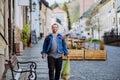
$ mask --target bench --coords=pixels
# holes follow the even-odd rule
[[[14,56],[12,56],[10,60],[6,60],[8,63],[10,71],[11,69],[12,76],[12,80],[36,80],[37,76],[36,72],[37,64],[36,63],[31,61],[25,62],[19,62],[15,54]],[[24,65],[30,66],[26,68],[28,69],[26,70],[24,70],[21,68],[20,67],[21,64]],[[30,65],[28,65],[28,64],[29,64]]]

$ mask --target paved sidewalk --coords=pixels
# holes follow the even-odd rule
[[[24,51],[23,55],[19,56],[18,55],[18,60],[21,61],[33,61],[37,63],[37,80],[48,80],[48,73],[47,60],[46,59],[42,59],[41,57],[41,53],[40,55],[42,49],[43,41],[44,40],[41,40],[37,43],[39,44],[34,45],[30,48],[26,48]],[[10,80],[11,78],[11,74],[10,70],[8,70],[7,75],[7,76],[6,80]],[[20,67],[25,68],[25,66],[23,65]]]
[[[22,57],[21,55],[19,58],[19,61],[33,61],[37,63],[37,70],[36,68],[37,72],[37,80],[48,80],[48,73],[47,60],[46,59],[42,59],[41,57],[41,53],[43,42],[43,40],[41,40],[38,42],[39,43],[34,45],[30,48],[29,48],[26,50],[25,51]]]

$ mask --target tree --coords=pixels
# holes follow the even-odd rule
[[[99,29],[98,31],[99,25],[99,20],[97,20],[96,16],[97,18],[96,14],[98,13],[98,7],[97,6],[92,9],[87,17],[88,19],[86,22],[86,27],[87,25],[90,30],[93,37],[94,35],[94,31],[97,30],[98,32],[98,37],[100,32],[99,33]],[[98,28],[97,27],[95,24],[96,23],[98,23]]]
[[[53,9],[57,7],[59,7],[58,3],[56,1],[54,4],[50,6],[52,10]]]
[[[77,22],[79,22],[80,12],[80,3],[79,5],[80,1],[81,0],[75,0],[71,1],[71,2],[67,4],[69,10],[70,16],[71,24],[73,24]]]
[[[86,26],[91,26],[92,25],[91,20],[92,19],[90,19],[86,21]]]
[[[90,31],[91,31],[92,36],[92,38],[94,34],[93,33],[93,29],[92,24],[91,20],[92,21],[90,17],[86,22],[86,27],[87,25]]]
[[[67,14],[68,24],[68,28],[70,31],[71,27],[71,23],[69,11],[67,5],[67,3],[65,2],[62,7],[62,8]]]

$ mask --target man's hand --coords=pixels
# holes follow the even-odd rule
[[[43,60],[46,56],[46,54],[42,54],[42,55]]]
[[[66,55],[67,58],[69,58],[69,55]]]

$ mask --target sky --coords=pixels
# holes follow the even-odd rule
[[[58,3],[61,3],[69,1],[69,0],[45,0],[50,4],[48,5],[54,4],[55,1]]]

